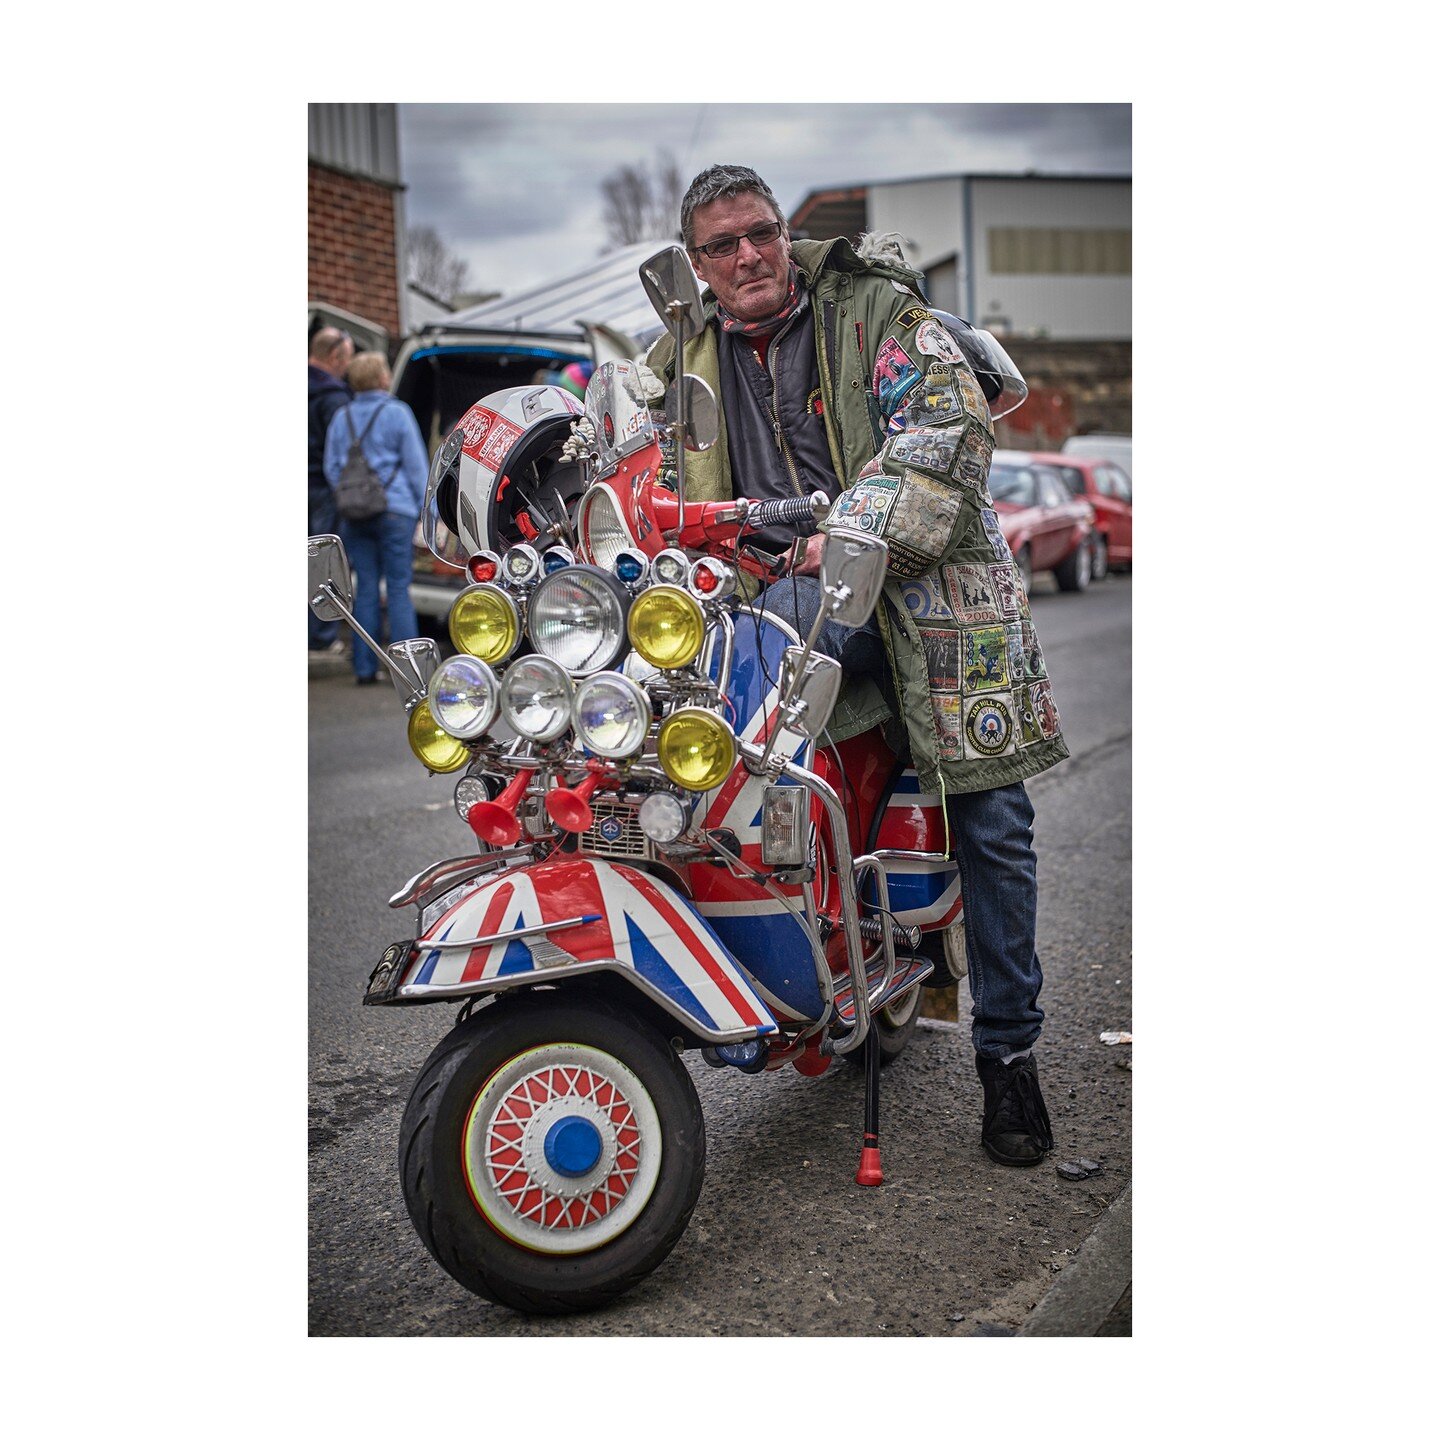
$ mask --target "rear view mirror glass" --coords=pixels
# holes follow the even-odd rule
[[[686,374],[666,392],[666,414],[672,421],[679,415],[677,386],[683,384],[684,390],[686,423],[685,444],[687,451],[702,452],[709,449],[716,443],[719,433],[717,400],[711,387],[698,376]]]
[[[354,607],[348,560],[340,537],[333,535],[309,536],[307,546],[309,606],[320,620],[339,620],[343,618],[342,606],[347,610]],[[339,607],[326,593],[328,587],[340,601]]]
[[[802,734],[813,740],[818,738],[828,723],[833,711],[843,679],[843,668],[835,659],[813,652],[806,658],[803,673],[797,672],[797,663],[802,653],[800,647],[788,647],[782,655],[781,680],[782,707],[787,711],[799,711],[793,718],[786,718],[785,727]]]
[[[682,247],[672,244],[640,264],[639,273],[647,296],[669,331],[673,331],[674,321],[671,306],[677,304],[682,319],[681,342],[685,342],[700,334],[705,324],[699,283],[688,256]]]
[[[821,562],[821,583],[830,604],[830,618],[842,625],[853,628],[864,624],[873,611],[884,582],[888,548],[882,538],[838,526],[828,534]]]

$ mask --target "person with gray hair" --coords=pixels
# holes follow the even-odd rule
[[[707,381],[720,403],[720,439],[710,450],[687,457],[687,499],[787,498],[821,489],[834,502],[826,524],[854,526],[888,541],[888,579],[874,617],[857,631],[828,624],[817,647],[841,661],[848,678],[828,733],[833,744],[884,721],[895,748],[908,751],[923,791],[942,795],[963,893],[975,1060],[984,1093],[981,1145],[995,1162],[1008,1165],[1038,1165],[1054,1143],[1032,1050],[1041,1033],[1041,970],[1035,946],[1037,890],[1031,807],[1023,782],[1068,756],[1026,597],[985,484],[995,439],[986,394],[953,334],[922,299],[922,279],[883,247],[860,255],[847,239],[794,240],[772,191],[752,168],[717,164],[695,177],[681,203],[681,232],[698,276],[707,287],[704,330],[684,347],[683,369]],[[823,537],[776,529],[746,537],[779,577],[753,603],[807,633],[821,605],[817,573]],[[664,386],[678,369],[673,337],[664,335],[646,358]],[[1019,653],[1035,657],[1012,674]]]
[[[356,348],[348,333],[334,327],[321,327],[310,337],[308,375],[309,474],[308,479],[308,535],[336,533],[337,523],[333,495],[323,473],[323,450],[328,427],[336,412],[351,399],[352,392],[343,377]],[[338,621],[320,621],[311,611],[308,616],[308,649],[321,652],[345,648],[339,637]]]
[[[410,592],[415,527],[421,512],[428,474],[428,460],[420,428],[411,407],[389,395],[392,376],[385,356],[376,350],[356,355],[346,373],[357,398],[336,414],[325,439],[324,474],[331,487],[337,483],[355,443],[386,490],[387,510],[370,520],[342,520],[340,533],[355,573],[355,617],[373,637],[382,637],[382,613],[388,620],[389,643],[418,636],[418,622]],[[368,647],[357,643],[353,648],[353,668],[358,686],[377,683],[379,663]],[[380,582],[384,577],[386,598],[382,609]]]

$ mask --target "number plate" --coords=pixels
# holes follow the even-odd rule
[[[391,1000],[413,948],[413,942],[408,940],[391,943],[369,977],[362,1004],[379,1004]]]

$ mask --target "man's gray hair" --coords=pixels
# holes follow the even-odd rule
[[[688,250],[694,248],[693,214],[695,210],[716,200],[746,193],[757,193],[769,204],[782,228],[782,232],[788,236],[788,226],[784,215],[768,185],[752,168],[735,165],[717,165],[704,170],[693,179],[681,203],[680,219],[683,242]]]

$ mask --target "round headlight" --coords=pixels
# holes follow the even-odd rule
[[[587,675],[615,664],[626,645],[625,616],[631,600],[627,591],[613,576],[592,567],[570,565],[546,577],[535,589],[528,608],[527,621],[529,635],[535,649],[575,675]]]
[[[605,671],[587,678],[578,686],[575,698],[575,728],[581,743],[596,754],[606,758],[627,758],[642,749],[652,718],[652,710],[646,693],[632,680],[621,674]]]
[[[507,550],[502,558],[501,567],[506,578],[513,584],[521,585],[533,583],[541,576],[541,561],[538,551],[529,544],[519,543]]]
[[[703,611],[694,597],[676,586],[662,584],[653,586],[640,595],[631,606],[628,619],[628,630],[631,641],[645,660],[662,669],[672,669],[687,665],[698,655],[704,639],[705,629]]]
[[[582,498],[576,517],[576,526],[581,554],[597,565],[610,568],[622,551],[635,543],[622,522],[614,497],[607,486],[598,484],[591,487]]]
[[[685,807],[675,796],[665,792],[657,792],[647,796],[639,808],[638,818],[641,829],[650,839],[663,844],[673,842],[685,832],[689,821],[689,814]]]
[[[657,741],[657,755],[663,770],[674,783],[689,791],[707,791],[716,787],[730,774],[735,762],[735,740],[729,725],[718,714],[699,708],[685,708],[676,711],[661,724]]]
[[[555,739],[569,727],[572,715],[573,691],[570,679],[556,662],[542,656],[528,655],[515,662],[507,672],[500,686],[500,705],[503,716],[518,734],[535,741],[546,742]]]
[[[450,735],[466,740],[475,739],[484,734],[494,720],[498,706],[498,682],[491,668],[484,662],[469,655],[458,655],[442,663],[431,677],[428,688],[428,704],[438,725]]]
[[[671,585],[682,586],[687,582],[691,563],[682,550],[668,547],[656,555],[652,563],[652,571],[657,582]]]
[[[437,773],[445,773],[458,769],[468,762],[470,755],[464,743],[442,730],[436,721],[428,704],[417,703],[409,713],[407,725],[407,738],[412,752],[428,770]]]
[[[519,614],[514,601],[502,590],[491,584],[477,584],[462,591],[453,604],[449,616],[449,634],[456,648],[493,666],[503,662],[514,650],[520,638]]]

